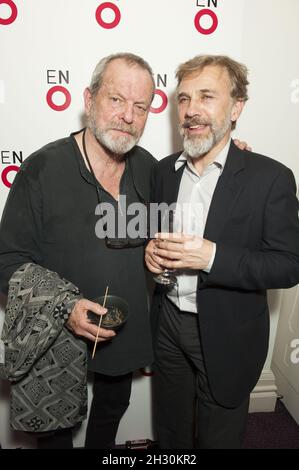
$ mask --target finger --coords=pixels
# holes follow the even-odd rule
[[[153,251],[155,247],[156,241],[157,240],[151,240],[147,246],[145,250],[145,254],[149,254],[150,255]]]
[[[161,270],[161,263],[163,262],[163,258],[156,256],[150,260],[151,265],[156,269]]]
[[[98,322],[100,321],[102,316],[107,314],[108,310],[102,307],[100,308],[102,308],[102,312],[100,314],[98,311],[96,312],[91,309],[89,309],[89,311],[94,313],[97,316],[98,320]],[[85,319],[86,317],[89,322],[90,322],[90,320],[88,314],[88,310],[85,315]],[[97,319],[95,318],[94,319],[95,322]]]
[[[106,338],[99,336],[98,336],[97,340],[96,338],[97,343],[107,341],[111,339],[112,338]]]
[[[246,143],[245,142],[238,139],[234,139],[234,142],[237,147],[242,150],[244,150],[244,148],[246,145]]]
[[[148,269],[151,270],[149,271],[155,274],[160,274],[164,271],[163,270],[161,267],[160,265],[158,268],[157,268],[152,265],[148,265]]]
[[[113,330],[102,328],[103,327],[98,328],[98,325],[92,324],[93,323],[88,323],[86,329],[86,331],[95,337],[98,335],[99,336],[107,339],[112,337],[116,335],[116,334]]]
[[[155,268],[159,268],[160,267],[161,259],[157,256],[153,254],[153,255],[150,256],[148,255],[145,256],[145,262],[150,265],[151,265]]]
[[[187,240],[184,244],[182,243],[178,243],[171,241],[161,240],[157,245],[156,251],[157,255],[163,256],[159,253],[159,250],[163,250],[179,252],[183,252],[185,245],[186,242],[187,244]]]
[[[93,335],[87,332],[83,332],[85,333],[81,333],[83,334],[79,336],[84,336],[86,338],[90,341],[94,343],[96,339],[96,336]]]
[[[157,240],[163,239],[170,240],[181,240],[184,236],[184,234],[183,233],[175,232],[171,233],[165,232],[160,232],[155,234],[155,240],[157,244]]]
[[[177,251],[160,249],[156,251],[160,254],[158,255],[161,256],[161,260],[160,264],[164,265],[165,258],[168,259],[173,260],[177,260],[181,259],[182,253]]]
[[[154,253],[149,259],[149,260],[154,266],[155,264],[158,269],[161,264],[162,260],[162,259],[158,254],[158,249],[156,248]]]
[[[83,336],[89,340],[90,341],[94,343],[96,340],[96,336],[91,334],[87,332],[86,332],[80,336]],[[98,336],[97,342],[99,342],[106,341],[110,339],[110,337],[104,337],[106,338]]]
[[[158,246],[161,242],[162,241],[167,241],[172,242],[178,244],[182,244],[186,241],[194,238],[194,235],[190,235],[181,233],[170,233],[160,232],[162,233],[158,233],[155,235],[156,239],[156,245]]]
[[[156,269],[161,269],[161,266],[162,258],[156,257],[154,258],[149,258],[147,261],[148,265],[149,264]]]
[[[109,330],[104,328],[99,328],[99,332],[97,334],[98,338],[98,342],[99,341],[107,340],[110,339],[117,335],[116,334],[113,330]]]
[[[246,143],[248,142],[242,141],[238,140],[240,139],[235,139],[234,142],[237,147],[242,150],[252,151],[252,148]]]
[[[153,258],[148,257],[145,259],[148,270],[156,274],[158,274],[162,272],[163,271],[161,267],[161,263],[156,263],[153,259]]]
[[[107,309],[98,303],[90,301],[86,299],[84,299],[84,308],[87,308],[85,309],[90,310],[95,313],[99,315],[103,315],[103,314],[107,313]]]
[[[182,261],[179,260],[175,261],[167,259],[166,258],[163,262],[163,264],[164,268],[171,269],[180,269],[184,267]]]

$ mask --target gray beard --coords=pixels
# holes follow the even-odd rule
[[[120,136],[116,138],[109,135],[109,130],[101,129],[97,127],[94,116],[92,111],[87,124],[90,130],[99,143],[105,148],[113,154],[120,156],[130,151],[138,142],[141,136],[134,135]]]
[[[196,158],[206,154],[216,145],[215,135],[212,132],[208,137],[202,138],[190,138],[184,137],[183,143],[184,151],[192,158]]]
[[[180,134],[183,138],[183,147],[185,152],[192,158],[197,158],[206,154],[214,147],[218,144],[225,135],[231,126],[231,120],[228,115],[221,127],[216,127],[212,124],[210,128],[210,134],[206,137],[186,137],[184,134],[184,129],[181,127],[179,128]]]
[[[113,137],[109,135],[109,131],[90,128],[96,138],[100,144],[114,154],[118,155],[122,155],[128,152],[136,145],[138,140],[132,136],[122,136],[117,138],[113,138]]]

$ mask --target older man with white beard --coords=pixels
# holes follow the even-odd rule
[[[152,363],[152,353],[144,265],[144,240],[131,238],[129,232],[120,238],[98,238],[95,229],[99,217],[96,207],[101,202],[110,204],[118,215],[118,200],[125,195],[128,204],[149,202],[149,177],[156,160],[144,149],[136,145],[142,135],[154,93],[154,82],[151,67],[141,58],[131,53],[119,53],[102,59],[95,68],[90,85],[84,92],[87,127],[60,140],[50,143],[27,158],[20,168],[9,194],[0,228],[0,270],[1,290],[7,293],[8,283],[14,273],[24,264],[31,263],[57,273],[80,289],[80,298],[70,312],[65,312],[65,325],[75,336],[86,340],[88,355],[88,369],[94,373],[94,391],[86,437],[86,448],[113,448],[120,419],[129,405],[133,371]],[[72,416],[73,404],[68,396],[82,393],[71,380],[65,380],[58,401],[51,401],[51,387],[57,391],[57,383],[52,379],[42,391],[38,381],[31,382],[31,396],[40,397],[34,406],[29,397],[21,397],[23,406],[14,408],[14,429],[38,432],[38,447],[43,448],[72,448]],[[123,328],[116,333],[91,323],[87,317],[88,310],[100,315],[107,311],[92,300],[104,294],[108,285],[110,294],[124,298],[129,307],[129,317]],[[70,351],[53,348],[53,363],[59,364],[72,356]],[[98,343],[94,359],[90,356],[96,339]],[[52,367],[45,362],[44,366],[49,367],[48,378]],[[83,420],[86,409],[80,411]],[[45,429],[54,431],[48,434]]]
[[[238,149],[231,140],[231,131],[235,126],[247,99],[247,68],[227,56],[198,56],[178,67],[177,100],[180,132],[183,139],[184,151],[162,159],[154,169],[152,193],[152,202],[172,204],[178,201],[178,206],[201,204],[203,217],[201,233],[159,233],[147,246],[145,259],[149,270],[159,276],[165,269],[173,271],[178,282],[166,292],[159,285],[155,292],[152,310],[155,347],[154,404],[159,445],[163,448],[241,448],[245,428],[250,393],[259,378],[267,353],[269,328],[269,320],[266,289],[291,287],[299,282],[299,230],[296,186],[292,172],[282,164],[266,157]]]

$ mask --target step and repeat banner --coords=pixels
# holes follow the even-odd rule
[[[128,51],[142,56],[150,63],[154,71],[156,86],[155,96],[141,144],[158,159],[180,149],[180,139],[177,132],[176,113],[173,97],[175,86],[174,72],[179,64],[195,55],[205,53],[226,54],[245,63],[250,69],[250,99],[237,126],[236,136],[247,141],[256,151],[281,161],[293,169],[297,179],[299,175],[299,162],[297,148],[299,96],[298,24],[299,10],[297,0],[176,0],[113,0],[109,1],[91,0],[0,0],[0,210],[1,214],[13,180],[22,162],[34,151],[49,142],[65,136],[82,127],[83,109],[83,90],[88,85],[94,66],[102,57],[112,53]],[[143,370],[135,377],[130,408],[122,420],[118,435],[118,443],[129,439],[152,438],[150,376]],[[22,435],[12,434],[9,430],[8,386],[0,382],[0,443],[7,448],[34,446]],[[83,443],[84,428],[75,436],[75,444],[79,446]]]

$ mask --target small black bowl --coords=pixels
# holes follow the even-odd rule
[[[101,328],[109,329],[113,330],[117,330],[122,327],[127,320],[129,313],[129,307],[127,303],[123,298],[113,295],[108,295],[106,298],[105,308],[107,308],[107,313],[103,315],[101,324]],[[98,325],[100,320],[100,316],[91,311],[87,311],[87,316],[90,322],[94,324]],[[93,302],[103,305],[104,299],[104,295],[93,300]]]

